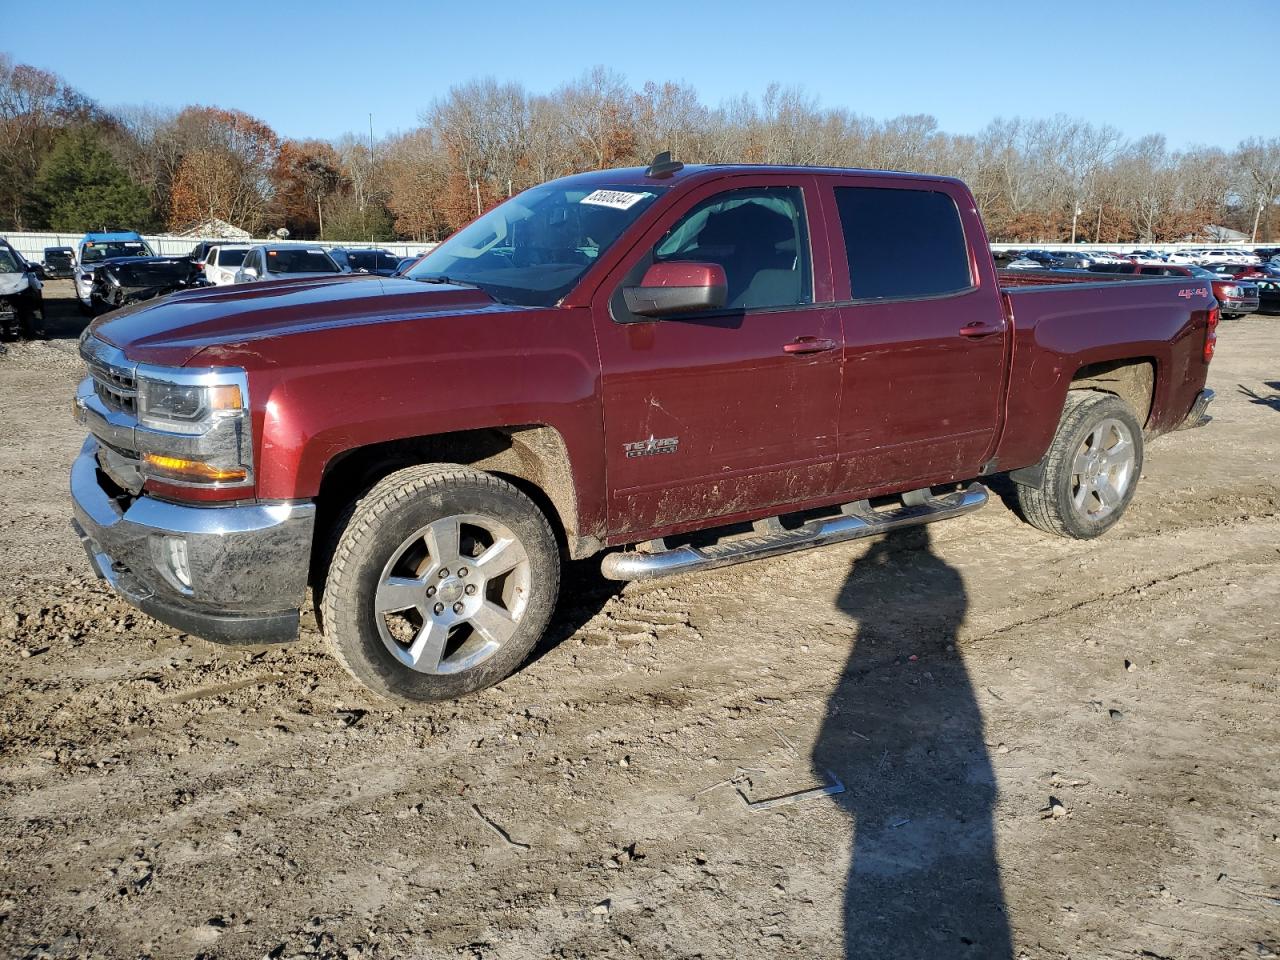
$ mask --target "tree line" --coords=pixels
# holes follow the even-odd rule
[[[926,114],[877,119],[845,109],[824,107],[804,91],[774,84],[758,100],[745,96],[712,108],[686,83],[647,83],[639,88],[599,66],[548,94],[531,92],[519,83],[483,79],[457,84],[423,111],[418,127],[374,140],[353,133],[332,141],[284,138],[248,112],[216,106],[104,108],[53,74],[0,54],[0,198],[0,229],[79,231],[92,228],[182,229],[214,218],[258,234],[284,227],[296,238],[436,241],[515,192],[558,176],[589,169],[646,164],[662,149],[687,162],[830,165],[946,174],[964,179],[973,190],[993,241],[1161,242],[1201,235],[1208,225],[1229,226],[1261,241],[1280,238],[1280,138],[1253,137],[1229,149],[1207,146],[1173,150],[1159,133],[1133,139],[1112,128],[1069,117],[995,119],[976,135],[946,133]]]

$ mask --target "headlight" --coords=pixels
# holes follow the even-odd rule
[[[144,474],[151,478],[190,485],[215,486],[244,485],[252,483],[250,423],[246,374],[240,369],[189,371],[139,365],[137,372],[138,445]]]
[[[1229,285],[1223,287],[1223,295],[1227,297],[1236,297],[1240,295],[1240,291],[1238,287]]]

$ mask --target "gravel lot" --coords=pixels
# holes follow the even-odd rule
[[[618,590],[584,564],[570,571],[553,638],[515,678],[465,701],[408,709],[377,702],[336,667],[309,617],[301,641],[286,647],[222,648],[167,629],[118,601],[94,580],[68,524],[67,469],[83,437],[69,415],[79,320],[65,280],[48,284],[51,342],[12,346],[0,363],[0,731],[0,955],[19,957],[718,957],[1000,958],[1256,958],[1280,955],[1280,317],[1224,323],[1209,383],[1218,393],[1212,425],[1155,442],[1132,511],[1111,535],[1089,544],[1050,539],[1018,520],[998,499],[974,516],[895,536]],[[835,780],[845,792],[761,809],[745,805]]]

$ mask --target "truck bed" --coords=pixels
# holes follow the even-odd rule
[[[1039,457],[1050,441],[1059,411],[1073,375],[1084,368],[1105,366],[1115,356],[1150,362],[1155,392],[1144,427],[1150,437],[1174,428],[1184,420],[1204,385],[1206,365],[1202,355],[1210,309],[1217,305],[1209,282],[1188,277],[1159,277],[1059,271],[997,271],[997,275],[1014,331],[1014,348],[1009,377],[1008,418],[1025,426],[1003,440],[999,451],[1001,464],[1021,464]]]

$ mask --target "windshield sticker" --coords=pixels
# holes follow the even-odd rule
[[[582,198],[579,202],[583,204],[602,206],[622,210],[628,210],[637,203],[652,195],[645,192],[635,193],[613,190],[599,189]]]
[[[325,252],[321,249],[309,249],[305,252],[312,255],[321,255]]]

